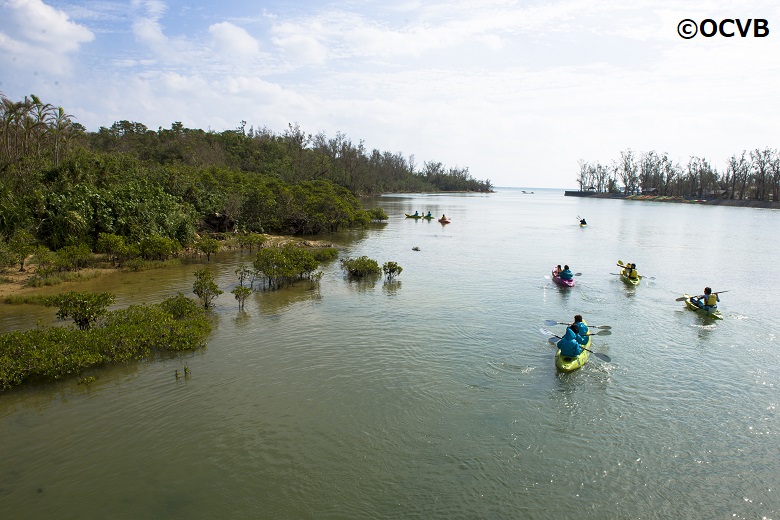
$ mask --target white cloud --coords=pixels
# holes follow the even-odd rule
[[[323,27],[319,23],[303,26],[297,24],[283,23],[274,27],[272,41],[286,56],[293,66],[317,65],[325,63],[330,54],[326,44],[320,39]]]
[[[83,44],[93,41],[95,35],[84,26],[72,22],[65,13],[45,4],[40,0],[11,0],[0,4],[0,18],[5,20],[0,25],[0,55],[4,56],[1,60],[23,68],[44,68],[54,71],[63,72],[69,68],[68,56],[77,52]]]
[[[241,57],[252,56],[258,54],[260,50],[260,43],[244,29],[229,22],[221,22],[209,26],[209,32],[212,36],[214,45],[217,50],[229,56],[234,55]]]

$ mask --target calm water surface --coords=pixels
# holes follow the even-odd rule
[[[635,518],[780,518],[779,393],[780,358],[776,334],[780,321],[768,304],[771,297],[759,274],[776,261],[777,246],[766,238],[780,226],[780,211],[570,198],[558,191],[505,189],[490,195],[391,195],[365,202],[383,207],[391,219],[385,224],[328,238],[343,247],[340,255],[398,262],[404,269],[396,283],[346,281],[336,261],[326,266],[319,290],[305,283],[284,291],[254,294],[241,315],[231,293],[238,263],[251,261],[250,253],[223,253],[210,263],[224,292],[213,315],[215,328],[207,348],[188,355],[95,371],[96,382],[87,387],[70,381],[0,394],[0,509],[7,518]],[[611,364],[595,358],[574,374],[555,373],[553,348],[538,331],[544,320],[568,321],[579,312],[593,325],[612,325],[612,336],[594,338],[592,349],[610,355]],[[157,301],[180,290],[190,295],[195,263],[171,269],[107,276],[84,284],[88,290],[114,291],[118,305]],[[716,323],[698,317],[674,300],[684,292],[700,293],[705,284],[724,292],[720,306],[727,319]],[[2,331],[52,323],[52,308],[0,306]],[[647,278],[638,288],[626,287],[617,276],[616,260],[633,261]],[[558,288],[548,276],[558,262],[582,273],[573,289]],[[452,217],[451,225],[405,219],[404,212],[427,211]],[[589,227],[579,228],[577,216],[588,218]],[[192,375],[177,380],[185,365]]]

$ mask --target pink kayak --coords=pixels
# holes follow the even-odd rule
[[[557,265],[552,271],[552,278],[554,282],[562,286],[571,287],[575,286],[575,282],[573,278],[568,280],[563,279],[558,276],[558,270]]]

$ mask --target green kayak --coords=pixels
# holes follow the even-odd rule
[[[722,320],[724,316],[718,311],[717,307],[708,309],[701,308],[691,300],[692,296],[688,294],[684,294],[686,307],[691,310],[704,317],[708,318]]]
[[[626,272],[624,268],[621,272],[620,276],[622,281],[630,285],[637,286],[641,283],[641,279],[639,278],[632,278],[626,275]]]
[[[578,356],[574,357],[562,356],[560,349],[558,349],[555,356],[555,364],[558,370],[566,373],[571,372],[580,368],[589,360],[590,354],[589,350],[583,350]],[[588,335],[588,342],[582,347],[590,349],[592,338]]]

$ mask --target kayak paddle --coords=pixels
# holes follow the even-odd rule
[[[676,300],[674,301],[683,302],[681,301],[686,301],[688,298],[684,296],[674,299]],[[723,291],[714,292],[711,294],[719,294],[727,292],[731,291],[730,290],[727,290]]]
[[[597,336],[595,335],[602,336],[610,335],[612,334],[611,330],[602,330],[596,333],[589,333],[585,335],[587,336]],[[562,337],[560,337],[548,330],[540,327],[540,331],[543,335],[548,336],[554,336],[560,338]]]
[[[544,323],[547,326],[553,326],[559,324],[565,325],[569,325],[569,323],[559,322],[557,322],[553,320],[545,320]],[[589,328],[598,329],[611,329],[611,326],[596,326],[588,325]]]

